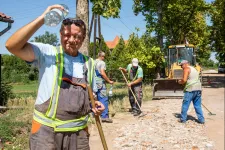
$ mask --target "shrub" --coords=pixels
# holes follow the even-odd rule
[[[9,98],[14,98],[14,94],[12,92],[12,86],[9,84],[3,81],[2,83],[1,81],[1,84],[0,97],[1,95],[0,100],[0,106],[2,106],[6,105]]]

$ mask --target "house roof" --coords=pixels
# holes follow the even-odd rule
[[[106,41],[106,45],[107,45],[109,49],[111,49],[115,48],[117,44],[118,44],[120,39],[119,36],[116,36],[113,41]],[[124,44],[127,44],[127,40],[123,41],[126,43]]]
[[[14,19],[13,21],[11,17],[4,14],[5,13],[0,12],[0,21],[4,22],[13,23],[14,21]]]

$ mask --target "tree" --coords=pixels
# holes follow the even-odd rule
[[[135,15],[141,12],[144,15],[147,22],[147,32],[151,33],[155,32],[158,39],[158,46],[162,47],[161,43],[163,35],[166,42],[165,46],[173,44],[180,44],[185,43],[186,39],[191,43],[198,47],[199,47],[198,56],[197,60],[207,59],[210,57],[209,38],[209,31],[206,22],[205,16],[210,9],[210,5],[209,5],[203,0],[188,1],[184,0],[166,0],[162,1],[154,0],[148,1],[150,0],[136,0],[134,6],[133,5]]]
[[[1,96],[0,101],[0,106],[5,106],[7,103],[9,98],[14,98],[14,95],[12,91],[12,86],[8,83],[4,81],[1,82],[1,88],[2,86],[0,93]]]
[[[82,45],[79,51],[84,54],[87,55],[88,55],[88,51],[89,41],[90,43],[89,38],[90,40],[89,35],[89,25],[88,27],[89,23],[89,1],[87,0],[76,0],[76,15],[78,16],[75,16],[83,20],[86,26],[86,36]]]
[[[55,46],[59,45],[59,41],[56,34],[54,33],[55,34],[50,33],[47,31],[46,30],[45,34],[34,37],[34,41],[37,42],[39,42],[52,45]]]
[[[107,63],[108,69],[109,67],[108,73],[109,71],[109,77],[115,79],[113,80],[122,79],[121,73],[120,73],[118,69],[119,67],[123,67],[127,65],[126,62],[126,57],[123,57],[127,54],[124,53],[125,47],[125,43],[123,37],[121,36],[118,43],[115,48],[111,51],[110,51],[111,53],[108,59]]]
[[[225,11],[224,9],[225,5],[225,1],[223,0],[215,0],[212,5],[213,5],[211,13],[212,26],[211,39],[213,50],[217,52],[217,58],[220,64],[225,64],[225,59],[224,61],[225,55]]]
[[[93,4],[92,10],[93,14],[99,15],[104,17],[107,18],[111,17],[116,18],[114,17],[119,17],[119,14],[121,6],[121,0],[90,0]],[[90,39],[89,34],[89,1],[87,0],[76,0],[76,11],[77,17],[83,20],[86,25],[86,37],[81,48],[80,47],[80,52],[85,54],[88,55],[89,43],[90,42],[89,39]]]

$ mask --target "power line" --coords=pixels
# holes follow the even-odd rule
[[[114,28],[104,22],[102,23],[104,24],[111,28],[121,35],[123,35],[123,34]]]
[[[132,32],[133,32],[123,21],[119,18],[116,19],[120,20],[121,23],[128,29]]]

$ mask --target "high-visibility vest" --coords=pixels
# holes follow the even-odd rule
[[[194,85],[198,83],[201,83],[199,77],[199,75],[197,78],[188,83],[187,81],[184,88],[184,92],[188,89],[186,88],[190,88],[189,87]],[[194,67],[194,69],[195,69],[195,68]]]
[[[128,70],[128,79],[130,82],[130,71],[132,67],[131,63],[130,65],[129,63]],[[132,81],[136,80],[139,70],[139,66],[138,65],[137,71],[135,77],[133,77]]]
[[[187,83],[185,84],[184,91],[186,91],[186,89],[193,85],[198,84],[196,83],[200,83],[200,82],[199,78],[196,79],[192,81],[193,82]]]
[[[78,131],[83,129],[87,127],[87,123],[89,119],[90,116],[88,115],[83,116],[77,119],[70,120],[64,121],[57,119],[56,116],[58,101],[62,79],[63,71],[64,60],[62,47],[61,45],[59,49],[55,48],[56,52],[56,69],[54,77],[53,87],[49,105],[48,109],[45,114],[42,113],[36,110],[34,110],[34,112],[33,119],[38,122],[44,125],[54,128],[54,131],[59,132],[74,131]],[[88,70],[87,80],[91,87],[92,87],[92,80],[94,68],[94,64],[93,59],[88,57],[88,56],[83,55],[85,60],[85,64]]]

